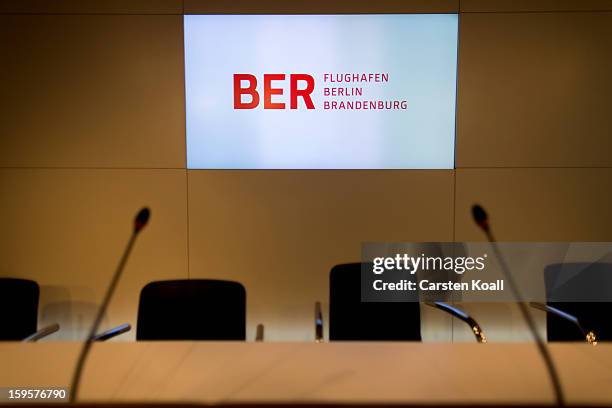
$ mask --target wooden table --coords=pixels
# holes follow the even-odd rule
[[[108,403],[150,402],[215,403],[309,403],[498,404],[544,404],[552,402],[552,390],[543,365],[533,344],[410,343],[263,343],[197,342],[113,342],[95,344],[85,368],[80,401]],[[80,343],[0,343],[0,387],[68,387]],[[569,404],[612,404],[612,344],[601,344],[595,347],[584,344],[552,344],[550,349],[558,368]]]

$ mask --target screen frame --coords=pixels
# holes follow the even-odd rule
[[[345,171],[349,172],[366,171],[455,171],[457,167],[457,144],[459,93],[459,77],[461,33],[461,15],[458,4],[454,5],[454,1],[435,0],[430,3],[417,0],[408,0],[404,3],[399,4],[392,0],[383,0],[376,3],[377,8],[367,4],[364,11],[356,11],[355,5],[341,0],[331,0],[325,5],[320,1],[309,3],[299,3],[290,8],[286,3],[269,0],[254,2],[240,0],[231,2],[216,1],[204,2],[185,0],[182,17],[183,45],[183,93],[185,128],[185,170],[190,171],[213,171],[217,172],[250,171],[291,171],[296,172],[309,171]],[[245,168],[239,167],[209,168],[190,168],[188,164],[187,121],[186,45],[185,26],[186,16],[231,16],[235,15],[248,16],[264,16],[268,15],[279,16],[285,15],[289,16],[298,15],[312,16],[323,15],[327,16],[394,15],[424,15],[455,15],[457,20],[455,82],[454,120],[453,133],[453,163],[451,168],[313,168]]]

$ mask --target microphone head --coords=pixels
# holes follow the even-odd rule
[[[141,231],[146,225],[147,224],[150,217],[150,212],[149,208],[145,207],[138,212],[138,213],[135,218],[134,223],[134,232],[137,233]]]
[[[473,218],[477,225],[482,229],[488,233],[489,229],[488,214],[481,205],[475,204],[472,208],[472,212]]]

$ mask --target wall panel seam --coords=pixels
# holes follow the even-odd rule
[[[29,169],[34,170],[186,170],[186,167],[82,167],[60,166],[0,166],[0,170],[25,170]]]
[[[466,170],[481,169],[485,170],[494,169],[530,169],[534,170],[541,169],[612,169],[612,166],[468,166],[462,166],[460,167],[456,167],[456,170]]]
[[[494,11],[460,11],[459,14],[540,14],[575,13],[612,13],[612,10],[594,10],[583,9],[579,10],[516,10]]]
[[[132,13],[126,12],[122,13],[118,12],[114,13],[110,12],[102,12],[98,13],[88,12],[89,13],[83,12],[16,12],[1,12],[0,10],[0,15],[7,16],[17,16],[21,15],[32,16],[180,16],[185,14],[181,12],[169,13]]]

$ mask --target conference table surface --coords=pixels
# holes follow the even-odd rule
[[[80,390],[80,402],[125,402],[242,403],[307,403],[458,404],[544,404],[553,402],[553,393],[545,369],[533,343],[504,344],[352,342],[317,343],[179,342],[109,342],[95,344],[87,361]],[[71,342],[16,343],[0,343],[0,387],[36,388],[68,386],[81,343]],[[550,349],[557,366],[568,404],[612,404],[612,344],[589,345],[577,343],[551,344]]]

